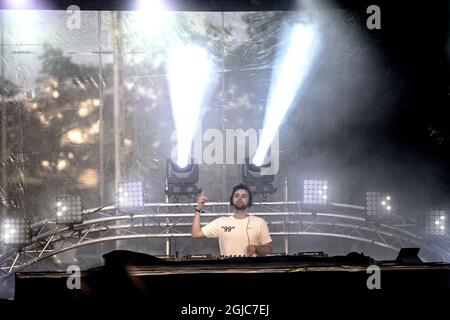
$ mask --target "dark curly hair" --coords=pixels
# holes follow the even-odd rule
[[[230,205],[233,206],[233,199],[234,193],[238,190],[242,190],[242,189],[247,191],[249,195],[249,200],[248,205],[250,208],[253,204],[253,196],[248,186],[242,183],[239,183],[233,187],[232,192],[230,198]]]

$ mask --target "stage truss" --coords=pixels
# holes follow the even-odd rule
[[[121,215],[115,206],[85,210],[85,220],[82,224],[71,226],[57,225],[54,217],[32,225],[32,243],[26,246],[10,248],[0,255],[0,281],[38,262],[66,251],[110,241],[149,238],[161,238],[166,240],[165,255],[171,255],[171,239],[192,237],[190,233],[195,203],[147,203],[143,213],[134,215]],[[431,241],[420,236],[419,227],[416,221],[393,214],[389,219],[371,219],[365,215],[365,208],[353,205],[333,203],[320,210],[303,210],[301,202],[256,202],[251,213],[262,217],[268,222],[272,237],[283,237],[284,254],[295,254],[289,246],[289,239],[300,236],[316,236],[346,239],[362,242],[397,251],[404,247],[421,247],[420,255],[423,261],[437,261],[448,262],[450,258],[450,237]],[[229,203],[207,203],[206,212],[202,214],[202,225],[220,216],[231,214]]]

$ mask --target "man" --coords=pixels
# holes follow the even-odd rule
[[[269,233],[267,223],[262,218],[248,214],[247,210],[252,204],[252,196],[251,192],[247,186],[243,184],[237,184],[233,189],[230,199],[230,203],[234,208],[234,215],[221,217],[209,223],[202,228],[200,215],[204,206],[208,199],[203,191],[199,197],[192,226],[192,238],[199,238],[206,237],[209,238],[218,238],[219,242],[220,252],[222,256],[262,256],[272,252],[272,240]]]

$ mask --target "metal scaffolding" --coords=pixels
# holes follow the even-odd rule
[[[30,245],[11,248],[0,256],[0,281],[38,262],[63,252],[82,247],[111,241],[150,238],[190,238],[191,225],[195,203],[146,203],[144,213],[133,215],[120,215],[115,206],[85,210],[86,219],[82,224],[71,226],[57,225],[54,217],[32,225],[33,238]],[[397,251],[403,247],[421,247],[421,258],[425,261],[448,261],[450,257],[450,237],[437,242],[429,242],[418,234],[417,223],[413,220],[394,215],[388,220],[369,220],[365,215],[365,208],[345,204],[331,203],[326,210],[316,212],[302,210],[301,202],[256,202],[252,214],[263,217],[268,223],[271,235],[276,237],[281,236],[284,240],[285,254],[291,254],[287,251],[289,238],[300,236],[316,236],[338,238],[361,242]],[[202,214],[202,225],[220,216],[232,214],[228,203],[222,202],[206,204],[206,213]],[[165,253],[170,252],[170,247],[166,247]],[[166,241],[166,246],[170,246],[171,241]]]

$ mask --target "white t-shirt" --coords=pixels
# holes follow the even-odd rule
[[[267,224],[263,218],[255,216],[249,216],[243,219],[237,219],[233,216],[224,216],[216,219],[202,227],[202,231],[205,236],[209,238],[218,238],[219,240],[220,254],[226,256],[247,256],[247,247],[249,244],[254,245],[264,245],[272,241]]]

